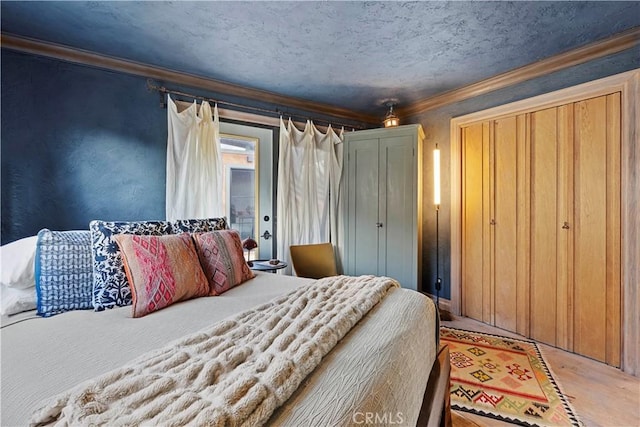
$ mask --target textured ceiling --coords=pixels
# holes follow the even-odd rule
[[[640,2],[264,2],[59,2],[1,1],[1,31],[177,70],[281,94],[348,108],[358,112],[380,114],[381,99],[396,98],[403,105],[478,81],[640,25]]]

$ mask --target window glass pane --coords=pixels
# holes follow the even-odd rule
[[[256,175],[255,171],[256,159],[256,141],[251,139],[236,138],[222,134],[221,139],[222,158],[225,169],[224,180],[224,191],[225,211],[231,228],[239,231],[242,239],[251,238],[258,240],[256,234]]]
[[[255,219],[255,171],[252,169],[242,169],[230,167],[230,211],[229,218],[233,228],[239,231],[242,239],[250,237],[255,239],[254,227]]]

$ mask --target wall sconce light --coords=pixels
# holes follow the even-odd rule
[[[393,109],[394,103],[390,102],[386,104],[389,108],[389,110],[386,115],[383,122],[385,128],[392,127],[397,127],[399,124],[399,120],[398,116],[394,113]]]

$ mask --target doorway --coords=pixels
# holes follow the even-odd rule
[[[241,239],[252,238],[258,243],[258,248],[252,251],[251,259],[272,259],[274,252],[273,190],[273,131],[268,129],[232,123],[220,122],[221,149],[224,167],[223,186],[223,195],[224,211],[229,223],[230,228],[239,231]]]

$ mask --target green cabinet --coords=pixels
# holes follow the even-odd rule
[[[391,277],[399,281],[402,287],[420,290],[421,268],[422,220],[421,216],[422,170],[422,143],[424,135],[421,125],[407,125],[394,128],[359,131],[346,134],[345,141],[346,159],[345,163],[344,192],[345,247],[343,253],[344,273],[350,275],[370,274]]]

